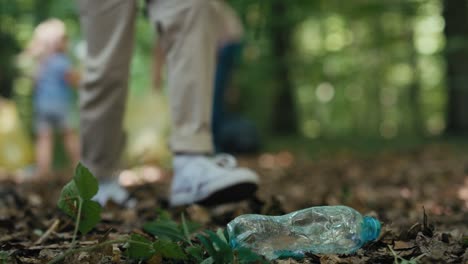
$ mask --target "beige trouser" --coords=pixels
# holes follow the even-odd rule
[[[82,27],[86,38],[88,47],[83,84],[80,90],[80,105],[82,156],[82,161],[97,176],[101,178],[110,177],[117,167],[125,141],[125,135],[122,124],[127,92],[129,69],[133,46],[134,24],[136,12],[136,0],[79,0],[79,4]],[[211,129],[211,118],[216,45],[216,40],[220,30],[217,21],[219,17],[210,2],[214,0],[154,0],[150,5],[150,14],[152,22],[156,24],[160,34],[159,40],[165,52],[168,69],[168,77],[170,108],[172,124],[171,147],[174,152],[201,153],[213,153]],[[151,116],[155,113],[147,113]]]

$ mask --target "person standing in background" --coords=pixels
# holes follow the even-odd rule
[[[173,164],[174,174],[169,200],[171,206],[187,205],[192,203],[215,204],[243,199],[251,196],[257,188],[258,178],[256,173],[248,169],[238,167],[234,158],[226,155],[211,156],[214,152],[211,125],[213,98],[213,88],[217,43],[223,29],[218,22],[220,18],[215,6],[216,0],[150,0],[149,5],[149,16],[158,33],[161,45],[168,67],[168,81],[172,131],[170,143],[174,156]],[[100,180],[100,189],[96,198],[103,205],[109,198],[122,203],[127,197],[127,192],[119,185],[115,176],[121,152],[125,142],[125,133],[122,126],[127,91],[130,61],[133,47],[134,24],[136,13],[136,0],[108,0],[104,1],[78,0],[82,27],[88,44],[83,84],[80,90],[80,105],[82,156],[83,162]]]
[[[214,146],[217,153],[251,153],[257,151],[259,147],[259,138],[254,124],[248,120],[236,114],[229,113],[225,106],[225,95],[230,87],[231,78],[241,56],[243,38],[244,32],[242,24],[235,11],[228,5],[220,1],[210,1],[219,19],[218,24],[221,29],[217,37],[216,56],[216,69],[214,77],[214,84],[212,116],[212,134]],[[164,61],[164,53],[160,42],[156,42],[154,49],[153,69],[152,73],[153,77],[153,86],[157,89],[161,89],[162,85],[162,76]]]

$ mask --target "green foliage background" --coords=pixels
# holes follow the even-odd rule
[[[279,93],[281,81],[276,73],[279,66],[288,73],[293,106],[298,119],[298,135],[311,139],[322,138],[353,137],[393,138],[398,136],[427,135],[432,136],[442,134],[445,124],[445,105],[446,100],[444,46],[445,42],[441,0],[397,0],[393,1],[359,0],[354,1],[324,0],[311,1],[305,0],[288,1],[279,13],[275,8],[281,0],[252,1],[242,0],[230,0],[231,4],[238,12],[246,28],[245,43],[240,66],[234,76],[233,87],[239,95],[230,97],[230,108],[243,114],[257,123],[263,136],[273,135],[272,125],[277,117],[275,102],[282,99]],[[15,40],[0,47],[1,70],[9,76],[17,77],[14,67],[14,56],[27,42],[35,25],[47,17],[55,17],[64,19],[69,29],[73,48],[81,39],[75,1],[43,0],[0,0],[0,35]],[[140,15],[137,22],[136,46],[132,64],[131,95],[142,96],[151,89],[150,67],[152,47],[155,39],[154,29],[143,15],[143,3],[140,3]],[[32,89],[17,84],[14,93],[24,119],[30,118],[29,97]],[[287,34],[289,43],[285,50],[275,53],[274,44],[279,34]],[[289,106],[280,110],[290,114]]]

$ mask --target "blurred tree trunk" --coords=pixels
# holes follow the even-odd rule
[[[445,33],[447,41],[446,51],[447,71],[448,96],[447,115],[447,127],[446,132],[449,134],[463,134],[468,132],[468,80],[467,76],[468,72],[468,54],[467,49],[468,41],[468,5],[466,0],[444,0],[444,10],[443,14],[445,19]]]
[[[384,46],[387,40],[385,37],[381,22],[380,15],[377,14],[370,17],[369,23],[371,26],[373,38],[372,42],[374,46],[374,57],[370,63],[372,67],[371,70],[372,74],[369,76],[369,80],[372,85],[369,86],[366,94],[366,110],[365,119],[367,123],[367,136],[381,136],[381,132],[380,127],[383,119],[381,95],[382,89],[382,85],[380,80],[386,65],[380,50],[379,47]]]
[[[294,24],[287,18],[288,10],[288,2],[283,0],[274,0],[271,6],[271,13],[269,29],[271,37],[272,49],[274,64],[273,77],[277,86],[275,90],[276,92],[273,105],[272,122],[272,127],[275,133],[282,134],[296,134],[298,131],[298,119],[296,105],[294,95],[294,87],[291,80],[289,68],[292,65],[287,61],[292,48],[291,41],[291,37]]]
[[[0,23],[0,92],[0,96],[7,98],[11,98],[13,89],[13,84],[17,71],[14,62],[15,56],[19,51],[19,45],[16,40],[14,34],[15,31],[11,23],[7,25]],[[7,16],[11,18],[15,17],[17,10],[17,2],[10,2],[6,0],[0,0],[0,18]]]
[[[416,135],[423,135],[425,130],[424,127],[424,117],[422,109],[421,99],[421,95],[420,72],[418,66],[418,60],[416,51],[413,44],[410,53],[409,61],[413,71],[413,79],[409,87],[408,96],[409,108],[411,116],[410,120],[411,124],[411,128]],[[409,43],[413,43],[414,39],[414,31],[413,27],[409,33]]]

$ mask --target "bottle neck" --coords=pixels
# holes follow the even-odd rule
[[[372,241],[378,238],[380,234],[381,229],[381,225],[379,221],[375,218],[367,216],[366,215],[363,219],[362,228],[362,233],[361,237],[363,241],[363,242]]]

